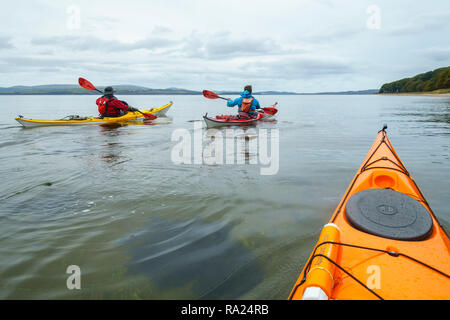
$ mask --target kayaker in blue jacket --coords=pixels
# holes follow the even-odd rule
[[[232,107],[237,105],[239,106],[238,113],[239,118],[246,119],[250,118],[254,118],[258,115],[256,110],[261,108],[258,100],[252,96],[252,85],[246,85],[243,92],[241,93],[241,97],[234,100],[227,100],[227,107]]]

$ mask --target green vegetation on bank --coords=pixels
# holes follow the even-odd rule
[[[435,70],[420,74],[410,78],[405,78],[400,80],[385,84],[380,88],[379,93],[414,93],[421,92],[444,93],[448,93],[445,89],[450,89],[450,66],[448,67],[440,68]]]
[[[450,88],[448,89],[441,89],[435,90],[431,93],[441,94],[448,93],[450,93]]]

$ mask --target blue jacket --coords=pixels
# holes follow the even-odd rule
[[[238,105],[239,107],[239,113],[241,110],[242,102],[243,98],[253,98],[252,104],[249,111],[250,114],[255,114],[255,110],[261,108],[258,100],[251,95],[249,91],[245,90],[245,91],[241,93],[241,97],[234,100],[229,100],[227,101],[227,105],[228,107],[232,107]]]

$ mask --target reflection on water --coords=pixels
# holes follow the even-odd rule
[[[412,121],[430,123],[441,123],[445,125],[450,123],[450,103],[449,99],[422,99],[423,100],[418,101],[413,104],[401,109],[394,112],[392,114],[397,117],[404,118],[408,121]]]
[[[104,142],[101,146],[101,150],[100,157],[103,161],[111,167],[118,164],[126,162],[128,159],[120,154],[123,147],[120,139],[120,135],[124,132],[117,129],[126,125],[122,124],[113,124],[115,125],[100,126],[100,131],[105,138]]]
[[[235,128],[209,129],[205,131],[203,142],[203,157],[204,163],[213,165],[218,164],[258,164],[258,134],[256,129],[247,127],[241,128]]]
[[[225,127],[206,133],[203,126],[197,132],[191,120],[201,120],[204,113],[218,114],[226,112],[226,107],[196,96],[179,96],[170,112],[171,118],[159,118],[150,123],[141,122],[116,126],[51,127],[23,130],[13,122],[16,112],[33,118],[55,118],[74,113],[72,108],[81,106],[80,114],[92,114],[92,97],[72,96],[74,106],[66,105],[65,97],[51,96],[19,97],[1,96],[2,104],[12,107],[0,109],[0,176],[0,299],[161,299],[286,299],[317,238],[322,225],[327,222],[376,136],[383,123],[387,123],[389,136],[399,155],[418,184],[442,224],[447,228],[450,224],[450,197],[450,146],[449,141],[450,99],[419,97],[365,96],[260,96],[260,102],[267,106],[278,100],[280,107],[276,120],[234,131],[234,137],[227,136]],[[176,166],[171,160],[172,132],[179,127],[193,134],[202,131],[203,163]],[[278,174],[263,176],[255,163],[261,155],[258,147],[262,129],[278,129],[280,160]],[[67,265],[80,265],[82,290],[66,290]],[[164,105],[171,98],[164,96],[131,96],[123,98],[135,105]],[[221,151],[223,164],[209,165],[217,156]],[[214,150],[222,138],[223,146]]]
[[[273,175],[278,172],[279,154],[279,130],[273,126],[268,126],[266,122],[266,127],[262,124],[258,127],[231,127],[213,128],[207,129],[203,135],[203,159],[205,164],[210,165],[228,165],[232,164],[239,165],[259,165],[264,167],[261,174]],[[197,132],[197,136],[203,133],[198,130],[193,130]]]

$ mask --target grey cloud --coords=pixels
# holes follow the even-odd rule
[[[91,36],[84,37],[72,36],[57,36],[55,37],[36,38],[31,40],[31,44],[35,45],[50,46],[57,46],[72,50],[76,50],[85,51],[89,50],[98,51],[128,51],[140,49],[144,49],[151,50],[170,47],[176,44],[175,41],[163,38],[155,38],[157,37],[148,38],[131,43],[123,43],[118,41],[108,40],[104,40]]]
[[[350,65],[350,63],[320,59],[298,57],[298,58],[283,59],[273,62],[268,62],[250,63],[245,66],[246,70],[250,69],[257,74],[271,78],[291,80],[292,79],[308,79],[317,77],[341,75],[355,73],[355,70]]]
[[[269,39],[260,40],[258,39],[238,39],[225,41],[221,41],[221,39],[217,39],[206,44],[205,48],[208,56],[211,57],[219,57],[224,56],[235,55],[239,56],[268,54],[281,51],[281,47],[273,41]]]
[[[434,61],[439,62],[450,61],[450,47],[434,47],[432,48],[427,49],[423,52],[424,56],[425,56]]]
[[[171,33],[174,31],[170,28],[165,26],[158,25],[153,28],[152,33],[157,34],[166,34]]]
[[[38,72],[51,73],[57,73],[63,71],[61,68],[53,67],[47,67],[43,68],[39,68]]]
[[[48,58],[36,57],[13,56],[3,58],[3,61],[9,65],[14,66],[18,68],[41,67],[57,67],[66,66],[74,63],[78,63],[80,60],[71,60],[54,58],[52,57]]]
[[[361,27],[355,28],[349,28],[338,30],[327,30],[320,32],[315,32],[307,34],[303,33],[298,36],[298,39],[306,42],[313,45],[316,44],[329,43],[333,41],[337,41],[348,40],[358,35],[366,30],[365,28]]]
[[[0,50],[9,49],[13,49],[14,47],[14,46],[11,42],[11,38],[8,37],[0,36]]]
[[[194,33],[186,39],[183,48],[183,54],[188,57],[207,59],[225,59],[229,58],[258,56],[294,53],[290,50],[283,49],[282,46],[272,39],[267,38],[263,39],[253,38],[232,38],[229,33],[211,34],[198,34]]]
[[[420,33],[429,33],[434,31],[432,30],[440,30],[444,29],[448,27],[448,21],[450,21],[450,12],[441,12],[437,13],[429,14],[424,14],[414,17],[411,22],[401,25],[390,28],[389,25],[386,30],[386,34],[393,36],[410,36],[408,35],[416,36]],[[382,25],[382,29],[384,29],[384,25]]]
[[[109,73],[113,74],[120,73],[129,73],[133,72],[133,69],[132,69],[126,64],[119,62],[113,63],[115,62],[97,63],[87,62],[83,62],[83,63],[76,65],[77,70],[89,70],[89,72],[93,72],[95,71],[103,73]]]
[[[11,72],[17,71],[38,70],[48,72],[59,72],[65,70],[89,70],[89,72],[95,71],[100,72],[130,72],[130,68],[128,63],[110,61],[105,63],[101,63],[81,60],[82,59],[71,59],[69,58],[65,59],[49,57],[7,57],[2,59],[3,61],[9,68],[1,70]]]

